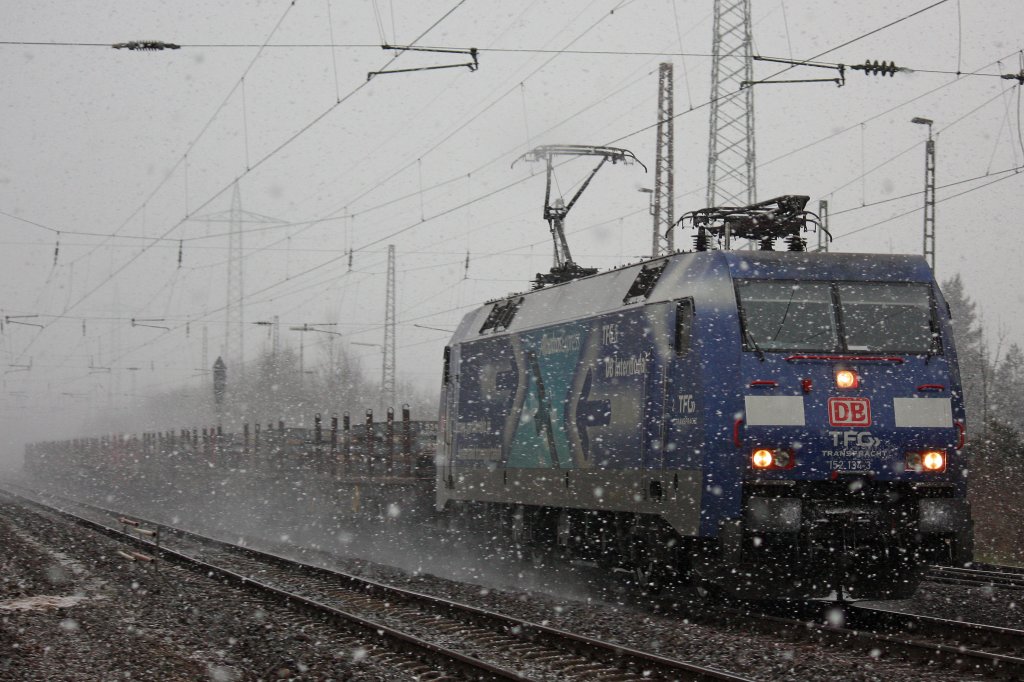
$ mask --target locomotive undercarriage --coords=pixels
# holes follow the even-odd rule
[[[830,481],[805,481],[782,484],[748,484],[745,489],[744,516],[740,521],[726,524],[720,533],[717,572],[714,559],[710,564],[720,584],[725,584],[730,592],[747,598],[770,597],[905,598],[913,594],[928,563],[967,563],[971,558],[969,509],[966,502],[954,496],[954,487],[943,484],[923,485],[877,482],[859,476]]]
[[[448,510],[451,523],[461,529],[503,529],[493,540],[498,553],[507,559],[539,563],[582,559],[606,569],[629,573],[634,584],[653,591],[680,585],[748,599],[823,598],[895,599],[912,596],[928,563],[964,563],[970,560],[970,522],[967,504],[954,496],[952,486],[915,487],[907,483],[890,484],[858,479],[746,486],[743,518],[724,523],[716,540],[680,536],[662,519],[653,515],[491,503],[461,503]]]
[[[679,537],[665,521],[655,516],[620,512],[472,502],[459,502],[448,508],[448,522],[450,529],[488,532],[500,527],[501,533],[490,538],[496,552],[504,559],[542,565],[577,560],[589,562],[606,570],[630,573],[635,582],[646,588],[657,590],[686,580],[689,574],[685,559],[687,540]]]

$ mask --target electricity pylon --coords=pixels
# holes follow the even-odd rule
[[[714,6],[712,79],[708,171],[707,206],[744,206],[756,203],[754,115],[753,88],[743,86],[744,81],[753,81],[750,10],[750,0],[715,0]]]
[[[396,322],[395,287],[395,245],[388,245],[388,255],[385,312],[384,339],[382,351],[382,366],[381,395],[384,409],[394,406],[396,388],[395,384],[396,374],[395,346]]]
[[[229,249],[227,263],[227,283],[225,317],[225,333],[223,358],[229,366],[236,362],[241,363],[244,358],[244,312],[243,227],[245,223],[256,223],[264,225],[284,224],[281,220],[243,210],[237,181],[233,188],[231,209],[194,218],[208,222],[229,222]]]
[[[659,70],[658,116],[653,218],[652,258],[674,252],[674,139],[673,68],[671,63],[661,63]]]

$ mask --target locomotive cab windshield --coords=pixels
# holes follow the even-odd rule
[[[933,295],[930,284],[911,282],[838,282],[763,280],[739,280],[736,284],[745,351],[789,351],[932,354],[942,350],[935,316]]]

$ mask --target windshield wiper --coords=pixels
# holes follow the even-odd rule
[[[930,342],[926,353],[925,364],[929,364],[932,357],[939,354],[941,348],[940,331],[934,319],[930,319],[929,322],[930,337]]]
[[[782,329],[788,317],[788,313],[790,309],[794,297],[795,295],[796,289],[795,287],[791,289],[791,293],[785,310],[781,320],[775,333],[771,340],[776,340]]]
[[[761,362],[765,362],[765,355],[763,351],[759,346],[755,338],[749,329],[744,329],[744,333],[746,338],[749,342],[753,349],[758,355]]]

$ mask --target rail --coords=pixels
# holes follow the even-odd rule
[[[164,544],[156,553],[162,557],[237,585],[271,594],[288,603],[341,622],[354,623],[376,636],[388,638],[396,646],[438,659],[446,670],[457,669],[475,679],[547,679],[586,680],[610,674],[625,680],[722,680],[744,682],[744,677],[542,625],[462,603],[388,585],[362,577],[301,563],[278,555],[236,545],[134,516],[132,520],[160,529]],[[153,544],[77,514],[47,506],[74,522],[119,539],[156,550]],[[200,560],[187,551],[167,547],[168,537],[197,544],[205,559]],[[115,520],[127,516],[89,503],[74,502],[80,506]],[[468,655],[446,645],[455,640],[471,648],[477,655]],[[344,611],[331,604],[345,603]]]

